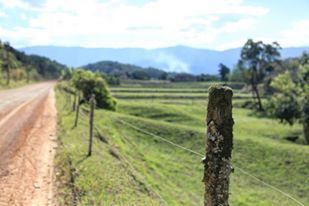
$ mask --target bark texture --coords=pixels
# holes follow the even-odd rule
[[[229,176],[232,170],[232,167],[230,162],[233,145],[233,126],[234,122],[232,116],[232,99],[233,93],[230,88],[222,86],[215,86],[210,88],[209,93],[209,99],[207,111],[207,118],[206,120],[207,124],[206,157],[204,160],[204,176],[203,180],[205,184],[204,206],[228,206],[229,188]]]

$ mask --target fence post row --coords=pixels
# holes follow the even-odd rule
[[[96,103],[95,96],[93,93],[90,99],[90,105],[89,122],[89,141],[88,156],[91,156],[92,152],[93,133],[93,129],[94,125],[93,124],[94,114],[94,110]]]
[[[231,156],[233,144],[233,135],[232,131],[234,122],[232,116],[232,100],[233,92],[229,87],[221,86],[214,86],[209,89],[209,96],[206,121],[207,125],[206,155],[203,160],[204,166],[204,175],[203,182],[205,183],[204,206],[228,206],[229,190],[229,178],[230,174],[233,170],[231,163]]]

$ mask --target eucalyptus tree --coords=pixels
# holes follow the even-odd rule
[[[249,39],[242,48],[241,53],[239,64],[242,68],[246,69],[250,72],[250,76],[249,80],[251,85],[252,90],[253,98],[257,100],[257,109],[261,111],[263,108],[261,100],[260,92],[259,91],[258,84],[261,83],[267,74],[267,70],[268,71],[272,70],[272,63],[276,62],[280,59],[280,54],[279,50],[281,49],[278,43],[274,42],[271,44],[265,44],[261,41],[254,42],[252,39]]]

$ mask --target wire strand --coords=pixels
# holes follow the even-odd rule
[[[202,154],[188,148],[184,147],[169,140],[167,140],[167,139],[152,133],[144,130],[133,125],[129,123],[119,119],[118,121],[122,122],[122,123],[127,125],[133,128],[138,131],[143,132],[141,133],[147,134],[154,137],[161,139],[161,140],[170,144],[174,146],[187,151],[193,154],[197,155],[201,157],[204,157],[204,155],[202,155]]]
[[[132,124],[120,119],[115,119],[118,121],[138,131],[160,139],[165,142],[184,150],[196,155],[200,157],[204,157],[204,155],[200,153],[190,149],[182,146],[155,134],[152,133],[138,127]],[[305,206],[303,203],[293,197],[289,194],[270,184],[253,175],[241,168],[237,166],[233,165],[236,169],[237,169],[242,173],[261,183],[270,188],[278,192],[297,203],[297,204],[301,206]]]
[[[252,178],[270,188],[278,192],[292,200],[302,206],[304,206],[304,204],[298,200],[294,198],[289,194],[270,184],[260,179],[253,175],[241,168],[236,166],[233,166],[244,174]]]
[[[114,118],[115,120],[120,122],[142,133],[152,136],[170,144],[170,145],[174,146],[191,153],[203,158],[205,156],[204,155],[200,153],[185,147],[175,143],[165,138],[150,132],[149,132],[134,125],[121,119],[118,119]],[[233,165],[236,169],[237,169],[242,173],[253,179],[278,192],[297,203],[298,205],[303,206],[304,206],[304,204],[298,200],[293,197],[289,194],[270,184],[251,174],[245,170],[237,166]],[[84,117],[86,117],[86,113],[85,115],[84,112],[81,112]],[[95,126],[95,129],[99,131],[100,131],[98,127]]]
[[[151,187],[151,186],[146,185],[148,186],[146,187],[150,187],[152,192],[159,198],[161,202],[163,202],[166,206],[167,204],[167,203],[165,199],[159,194],[154,191]],[[133,166],[128,159],[124,158],[126,157],[120,154],[121,158],[125,161],[130,168],[131,170],[136,172],[135,168]],[[102,130],[94,124],[94,127],[96,131],[100,134],[103,134]],[[87,117],[87,115],[81,110],[80,112],[83,118],[86,119]]]

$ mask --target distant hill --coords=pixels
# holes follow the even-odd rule
[[[33,55],[28,55],[21,51],[14,48],[7,42],[0,42],[0,75],[8,76],[8,79],[18,80],[22,80],[23,78],[27,78],[27,80],[48,79],[57,79],[61,74],[62,70],[68,69],[66,66],[48,58],[37,55],[31,54]],[[8,74],[6,73],[8,70]],[[4,69],[9,68],[11,69]]]
[[[103,73],[111,75],[125,78],[136,79],[144,80],[151,79],[164,79],[167,77],[167,73],[165,71],[154,68],[148,67],[149,68],[145,68],[138,66],[129,64],[125,64],[117,62],[111,61],[102,61],[94,63],[83,66],[82,67],[86,69],[90,70],[94,72],[103,72]]]
[[[205,49],[200,49],[183,46],[178,46],[154,49],[132,48],[120,48],[116,49],[112,48],[93,48],[71,47],[45,46],[36,46],[34,47],[28,47],[19,49],[29,54],[33,54],[42,55],[72,67],[76,67],[104,60],[115,61],[146,67],[155,67],[170,72],[187,72],[195,74],[205,73],[216,74],[218,70],[218,64],[222,63],[232,68],[237,62],[239,58],[241,49],[239,48],[220,51]],[[305,50],[309,51],[309,47],[296,47],[294,48],[285,48],[281,50],[282,58],[299,56]]]

